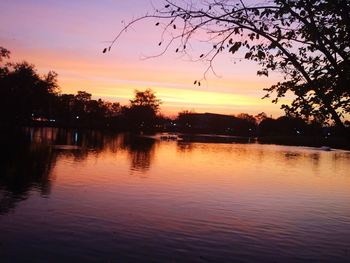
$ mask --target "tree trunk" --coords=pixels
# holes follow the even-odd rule
[[[340,117],[333,107],[329,106],[330,107],[327,107],[331,115],[333,120],[334,120],[336,127],[339,129],[340,135],[350,140],[350,135],[348,130],[340,118]]]

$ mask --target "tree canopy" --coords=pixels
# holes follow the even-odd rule
[[[52,110],[51,104],[53,101],[56,94],[58,94],[59,90],[57,83],[57,75],[55,72],[51,71],[44,75],[40,76],[33,65],[26,62],[20,63],[7,63],[4,65],[0,65],[0,98],[6,98],[2,100],[0,104],[0,119],[12,122],[19,122],[30,119],[33,114],[49,114]],[[10,52],[3,48],[1,48],[1,56],[4,58],[9,58]]]
[[[162,100],[156,98],[155,92],[150,89],[147,89],[144,91],[135,90],[135,97],[130,100],[130,106],[124,108],[124,113],[129,122],[130,127],[134,129],[138,129],[143,128],[149,129],[155,125],[157,118],[157,113],[159,112],[159,108]]]
[[[261,67],[257,74],[268,76],[271,71],[283,72],[284,79],[274,85],[265,89],[267,98],[273,96],[272,100],[275,104],[282,98],[292,94],[293,100],[291,104],[282,106],[286,113],[293,116],[321,122],[333,120],[336,125],[344,130],[344,121],[350,114],[350,2],[346,0],[275,0],[258,2],[245,0],[209,0],[205,1],[177,0],[164,0],[163,6],[144,16],[135,19],[125,26],[110,45],[104,52],[110,49],[124,31],[134,24],[143,19],[156,18],[155,26],[162,26],[166,34],[162,33],[162,41],[158,44],[164,47],[163,52],[168,51],[175,45],[175,52],[191,52],[189,47],[197,34],[206,35],[206,41],[211,44],[209,48],[202,51],[198,59],[207,61],[209,65],[203,77],[213,68],[213,62],[218,55],[227,52],[232,56],[243,55],[244,59],[256,61]],[[195,81],[194,85],[201,85],[201,79]]]
[[[135,107],[140,106],[147,107],[151,108],[156,114],[158,112],[161,102],[161,100],[157,98],[154,92],[150,89],[147,89],[144,91],[135,90],[135,98],[131,100],[130,99],[131,107]]]
[[[69,94],[61,94],[57,80],[58,74],[50,70],[46,75],[39,74],[35,66],[27,62],[14,63],[5,61],[10,58],[10,53],[7,49],[0,47],[0,96],[2,99],[0,105],[0,126],[4,124],[25,125],[34,121],[40,121],[53,122],[68,125],[73,125],[77,126],[81,125],[102,126],[107,124],[109,125],[118,121],[117,118],[121,111],[121,107],[119,103],[106,102],[100,99],[96,100],[92,99],[92,95],[84,91],[79,91],[77,95]]]
[[[10,51],[0,46],[0,62],[2,62],[4,58],[9,58],[10,56]]]

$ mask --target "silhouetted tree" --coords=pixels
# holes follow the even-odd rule
[[[157,117],[157,113],[158,113],[161,102],[160,100],[156,98],[155,93],[150,89],[146,89],[148,90],[142,91],[135,90],[135,98],[130,101],[130,107],[125,107],[123,111],[126,118],[129,123],[129,126],[135,129],[153,129],[155,125]]]
[[[235,129],[239,130],[241,135],[243,135],[254,136],[256,131],[257,126],[257,122],[254,116],[244,113],[240,113],[242,114],[237,115],[238,120],[237,121],[239,124],[235,126],[239,126]]]
[[[269,118],[265,118],[259,123],[258,130],[259,131],[258,134],[260,136],[271,136],[278,135],[278,130],[277,132],[278,125],[275,119]]]
[[[120,103],[116,102],[112,103],[113,102],[104,102],[104,106],[106,109],[106,117],[110,118],[114,118],[120,115],[121,113],[121,107]]]
[[[256,118],[253,116],[246,113],[241,113],[237,115],[237,118],[244,119],[242,120],[248,121],[246,122],[253,124],[251,125],[256,125]]]
[[[73,116],[73,111],[75,96],[72,94],[61,94],[57,96],[56,113],[56,119],[61,122],[67,124],[71,122],[76,116]]]
[[[314,128],[312,125],[308,125],[304,120],[300,118],[296,118],[288,116],[283,116],[276,119],[268,118],[264,118],[259,125],[259,136],[273,136],[277,135],[292,136],[297,136],[312,135]]]
[[[84,91],[78,91],[74,98],[74,103],[73,110],[75,117],[77,120],[78,121],[86,121],[87,116],[88,104],[90,103],[92,95],[91,94]]]
[[[164,6],[155,10],[154,14],[148,14],[143,17],[138,18],[127,24],[105,52],[111,47],[123,32],[136,22],[146,18],[157,18],[156,26],[164,26],[164,31],[171,31],[168,38],[158,44],[165,46],[165,51],[174,45],[177,52],[187,52],[191,40],[195,38],[196,34],[200,34],[202,39],[207,35],[207,41],[212,45],[206,50],[202,51],[199,60],[207,61],[209,65],[205,73],[212,69],[212,63],[218,55],[226,51],[235,55],[240,50],[240,55],[249,60],[255,61],[261,65],[258,75],[268,75],[271,70],[284,73],[284,80],[266,89],[268,97],[275,93],[274,103],[289,93],[294,94],[294,101],[289,105],[281,105],[287,114],[291,114],[309,119],[315,119],[322,122],[332,119],[337,126],[344,130],[344,115],[350,114],[350,2],[346,0],[277,0],[256,2],[240,0],[226,0],[190,1],[164,0]],[[194,83],[201,85],[200,79]]]
[[[3,59],[10,58],[10,51],[5,48],[4,48],[0,46],[0,62],[4,61],[3,60]]]
[[[78,91],[76,96],[75,94],[75,99],[80,102],[82,102],[82,104],[86,104],[91,100],[92,94],[89,93],[84,91]]]
[[[1,67],[0,82],[0,97],[3,99],[0,105],[0,120],[7,122],[16,122],[17,124],[30,121],[34,117],[40,116],[48,119],[53,112],[53,106],[55,98],[59,90],[57,83],[57,73],[50,71],[47,75],[41,76],[37,73],[35,66],[23,61],[22,63],[8,63]],[[5,51],[5,55],[9,56]]]
[[[137,107],[141,106],[143,107],[147,107],[151,108],[156,114],[158,112],[161,102],[161,100],[157,99],[155,94],[151,89],[147,89],[144,91],[135,90],[135,98],[131,100],[130,99],[131,107]]]
[[[96,100],[92,99],[92,95],[84,91],[78,91],[77,95],[69,94],[60,94],[57,82],[57,74],[52,71],[45,75],[39,75],[34,65],[25,62],[19,63],[3,63],[8,58],[10,53],[7,49],[0,47],[0,96],[3,99],[0,104],[0,125],[6,124],[17,125],[30,124],[42,122],[44,124],[79,127],[115,127],[120,125],[120,118],[121,108],[119,103],[114,103],[106,102],[101,99]],[[152,95],[150,92],[145,94]]]
[[[234,116],[218,114],[206,113],[202,114],[198,113],[182,112],[178,114],[177,123],[180,125],[180,129],[187,132],[211,133],[222,134],[234,135],[247,136],[251,136],[255,135],[256,126],[256,121],[254,117],[248,114],[241,114],[236,117]]]
[[[258,124],[260,123],[267,118],[267,116],[265,112],[262,112],[258,114],[255,116],[255,118]]]

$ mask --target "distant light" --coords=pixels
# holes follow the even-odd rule
[[[48,120],[51,122],[55,122],[57,120],[53,119]]]
[[[79,119],[79,116],[76,116],[76,119]]]
[[[332,133],[328,132],[328,136],[332,135],[330,134]]]
[[[296,134],[300,134],[300,131],[299,130],[295,131],[298,133]]]

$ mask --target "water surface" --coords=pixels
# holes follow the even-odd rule
[[[0,164],[0,262],[107,262],[350,262],[350,152],[336,150],[328,152],[311,148],[252,144],[196,143],[176,141],[163,141],[120,134],[37,128],[27,130],[26,140],[10,140],[2,145],[2,157]]]

